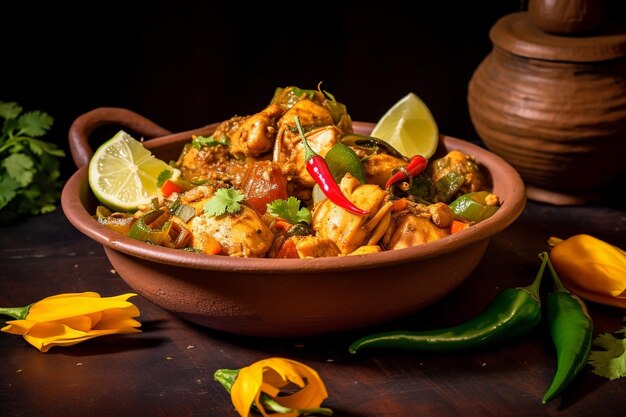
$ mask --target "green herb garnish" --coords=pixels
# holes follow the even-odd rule
[[[4,209],[16,212],[34,215],[53,211],[56,207],[56,202],[60,196],[61,184],[59,180],[60,174],[58,158],[66,154],[54,144],[36,138],[43,136],[51,127],[54,121],[52,117],[46,113],[39,111],[34,111],[22,113],[23,108],[14,102],[0,102],[0,118],[4,119],[0,136],[0,210]]]
[[[290,196],[287,200],[279,199],[273,201],[267,204],[267,211],[272,215],[283,219],[294,224],[303,222],[304,223],[311,224],[311,212],[306,207],[300,208],[300,200],[292,196]]]
[[[193,136],[192,143],[193,148],[199,149],[204,146],[209,147],[213,147],[219,145],[228,146],[230,143],[228,136],[223,135],[217,138],[213,135],[207,137],[201,136]]]
[[[593,368],[593,373],[607,378],[611,380],[626,376],[626,338],[617,338],[608,333],[603,333],[596,337],[592,344],[606,350],[602,351],[592,350],[589,355],[588,362]],[[626,335],[626,327],[616,332]],[[626,321],[626,316],[623,320]]]
[[[158,187],[162,187],[166,180],[171,178],[173,174],[173,170],[165,169],[158,175],[157,180],[157,185]]]
[[[240,211],[241,207],[240,203],[244,198],[243,194],[232,188],[220,188],[215,194],[204,206],[204,213],[207,217],[218,216],[227,212],[232,214]]]

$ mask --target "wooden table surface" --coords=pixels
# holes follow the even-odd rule
[[[361,417],[370,416],[626,416],[626,378],[610,381],[594,374],[587,365],[562,398],[542,406],[541,399],[552,379],[556,364],[555,353],[545,323],[527,335],[499,346],[467,353],[377,352],[349,355],[346,347],[358,336],[381,330],[441,327],[456,324],[477,315],[504,287],[529,285],[539,266],[537,254],[545,249],[548,236],[566,237],[585,232],[626,248],[626,212],[615,204],[597,204],[580,207],[558,207],[529,202],[524,212],[510,228],[491,240],[486,255],[471,276],[448,297],[423,312],[383,326],[311,339],[268,340],[224,334],[186,322],[138,296],[132,299],[141,310],[142,334],[100,337],[68,348],[54,348],[44,355],[17,336],[0,333],[0,416],[203,416],[237,416],[224,389],[212,379],[217,368],[240,368],[262,358],[278,356],[299,360],[315,368],[326,383],[330,398],[323,404],[335,410],[335,416]],[[51,214],[22,219],[0,226],[0,306],[22,306],[54,293],[95,291],[106,297],[131,290],[113,270],[101,247],[73,228],[60,209]],[[595,334],[620,330],[626,310],[587,303],[595,325]],[[550,285],[542,285],[544,296]]]

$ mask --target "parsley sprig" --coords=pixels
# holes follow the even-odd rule
[[[33,111],[22,113],[23,108],[15,102],[0,102],[0,118],[4,120],[0,134],[0,210],[5,210],[34,215],[53,211],[56,207],[56,202],[60,195],[61,184],[59,180],[60,174],[58,158],[66,156],[56,145],[37,138],[43,137],[51,127],[54,121],[52,117],[46,113],[39,111]]]

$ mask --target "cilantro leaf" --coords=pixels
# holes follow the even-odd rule
[[[588,362],[593,368],[593,373],[607,378],[611,380],[626,376],[626,338],[617,338],[608,333],[602,333],[593,342],[594,345],[604,349],[604,351],[592,350],[589,355]],[[626,327],[624,327],[619,333],[626,334]],[[626,317],[623,319],[626,321]]]
[[[52,126],[54,119],[46,113],[39,111],[32,111],[21,115],[18,120],[19,135],[23,135],[35,137],[44,135],[48,129]]]
[[[194,135],[192,138],[192,146],[197,149],[199,149],[204,146],[209,147],[213,147],[219,145],[228,146],[230,143],[228,136],[223,135],[217,138],[213,135],[207,137]]]
[[[306,207],[300,208],[300,200],[292,196],[291,196],[286,200],[278,199],[267,204],[267,211],[274,216],[279,217],[291,223],[301,223],[301,222],[309,224],[311,223],[311,212]]]
[[[241,210],[241,205],[239,204],[244,198],[243,194],[232,188],[220,188],[215,194],[204,206],[204,214],[208,217],[219,216],[227,212],[233,214]]]
[[[56,202],[60,197],[62,184],[59,180],[61,174],[59,157],[64,157],[65,153],[54,144],[34,137],[43,136],[53,124],[53,118],[44,112],[34,111],[22,114],[22,108],[16,102],[0,102],[0,120],[4,119],[0,131],[0,210],[6,210],[21,214],[39,214],[54,211]]]
[[[166,180],[171,178],[173,174],[173,171],[166,169],[165,169],[158,175],[157,180],[157,185],[158,187],[162,187]]]
[[[12,154],[3,160],[2,165],[6,170],[10,177],[14,179],[23,187],[27,186],[33,179],[35,172],[33,159],[26,155],[20,153],[18,154]]]
[[[0,210],[12,201],[17,194],[17,190],[20,188],[20,184],[12,178],[7,176],[0,173]]]
[[[16,102],[6,102],[0,101],[0,117],[8,120],[10,119],[14,119],[21,113],[22,109]]]

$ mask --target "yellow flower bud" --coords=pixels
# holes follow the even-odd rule
[[[19,320],[7,321],[7,325],[0,330],[7,333],[22,335],[26,341],[34,346],[42,352],[47,352],[52,346],[69,346],[95,337],[113,334],[138,333],[141,324],[132,318],[140,316],[138,308],[126,300],[136,294],[128,293],[113,297],[102,297],[98,294],[93,292],[63,294],[47,297],[31,305],[22,308],[0,309],[0,314],[11,315]]]
[[[550,259],[556,271],[568,289],[582,298],[599,303],[626,308],[626,254],[623,250],[590,235],[580,234],[564,240],[553,237],[549,239],[549,244],[554,246],[550,254]]]

